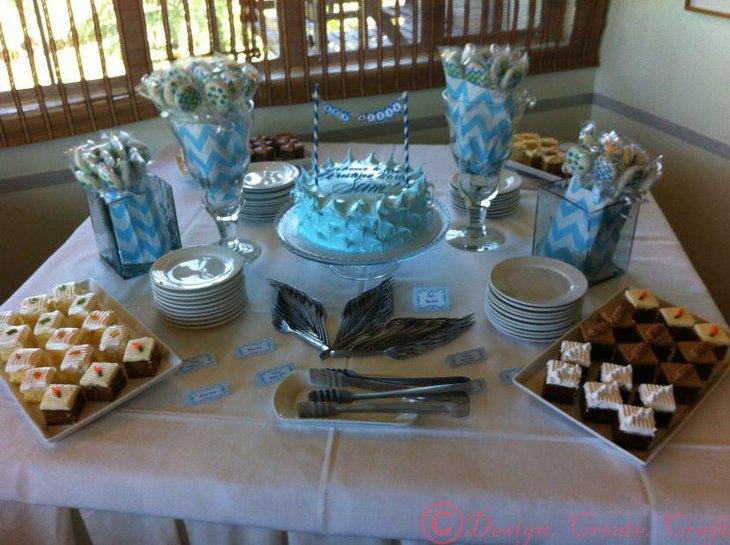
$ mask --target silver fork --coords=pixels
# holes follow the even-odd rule
[[[468,416],[470,409],[469,404],[456,404],[448,402],[434,401],[401,402],[381,403],[343,404],[328,402],[320,402],[302,401],[297,404],[298,415],[302,418],[321,418],[335,416],[342,413],[405,413],[428,414],[441,414],[458,418]]]

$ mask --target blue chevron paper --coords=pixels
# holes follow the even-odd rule
[[[465,102],[464,98],[469,96],[467,89],[468,82],[463,82],[462,86],[454,91],[454,96],[447,90],[446,97],[446,115],[450,130],[452,143],[451,150],[461,171],[484,176],[498,175],[504,163],[509,158],[515,128],[514,101],[513,96],[481,90],[482,99],[478,102]]]
[[[155,197],[155,187],[164,182],[155,177],[147,176],[140,186],[144,191],[140,193],[126,193],[117,195],[117,199],[108,203],[112,227],[120,260],[123,265],[133,265],[150,264],[169,251],[180,247],[178,229],[177,225],[169,226],[165,220],[170,216],[163,208],[163,200]]]
[[[242,116],[234,117],[223,123],[188,122],[173,120],[172,124],[173,130],[183,150],[186,165],[190,173],[194,178],[202,183],[217,184],[225,184],[243,176],[249,163],[246,120]]]
[[[574,176],[554,215],[544,242],[541,248],[536,248],[534,254],[559,259],[572,265],[581,270],[592,284],[614,275],[617,266],[614,262],[614,256],[622,236],[622,231],[627,218],[632,212],[632,204],[595,202],[591,190],[581,187]]]

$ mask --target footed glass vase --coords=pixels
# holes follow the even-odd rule
[[[249,103],[246,108],[228,112],[224,117],[216,119],[198,119],[187,116],[169,115],[173,131],[182,149],[186,166],[190,174],[204,190],[203,205],[216,223],[221,237],[219,244],[235,251],[243,256],[245,262],[250,263],[260,255],[260,248],[251,241],[239,239],[237,234],[239,214],[244,202],[243,178],[250,162],[248,145],[253,119],[253,104]]]
[[[462,96],[453,96],[448,89],[443,92],[450,135],[450,149],[459,170],[459,181],[458,188],[465,201],[469,217],[468,223],[450,228],[446,234],[447,243],[459,249],[480,252],[495,250],[503,244],[505,239],[502,233],[486,225],[486,212],[498,191],[501,169],[510,156],[514,133],[525,109],[535,104],[534,99],[525,91],[502,92],[479,87],[479,91],[467,100]]]

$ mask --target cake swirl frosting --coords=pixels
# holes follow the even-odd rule
[[[300,222],[300,232],[305,238],[321,247],[351,253],[382,252],[406,243],[415,238],[432,224],[432,209],[433,187],[426,179],[425,175],[420,166],[411,172],[406,171],[405,165],[394,162],[392,157],[385,163],[380,162],[371,154],[363,160],[354,160],[350,150],[342,163],[336,164],[329,157],[321,167],[318,179],[307,172],[303,171],[292,194],[295,204],[295,212]]]
[[[573,388],[578,388],[582,375],[580,366],[570,363],[558,360],[551,359],[546,363],[547,369],[546,383],[556,385]]]
[[[586,406],[590,408],[609,409],[613,409],[618,410],[623,403],[620,395],[618,383],[614,382],[609,383],[591,382],[584,383],[584,390],[586,402]]]
[[[633,385],[632,376],[632,367],[629,365],[621,365],[605,362],[600,366],[601,382],[615,382],[619,384],[619,386],[627,390],[631,390]]]
[[[619,429],[628,433],[653,437],[656,433],[656,428],[653,409],[649,408],[642,408],[631,405],[623,404],[618,411],[619,417]]]
[[[578,364],[584,367],[590,366],[591,358],[591,344],[565,340],[561,344],[561,360],[572,363]]]
[[[663,412],[676,412],[676,403],[673,392],[673,385],[643,384],[639,386],[639,394],[641,401],[644,406],[652,408],[656,411]]]

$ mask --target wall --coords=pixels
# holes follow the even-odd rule
[[[730,205],[730,95],[730,20],[684,10],[684,0],[612,0],[601,50],[601,66],[596,74],[593,116],[602,126],[622,130],[666,158],[666,174],[653,192],[694,264],[725,316],[730,318],[730,284],[727,280],[727,272],[730,268],[730,245],[728,241],[727,216]]]

